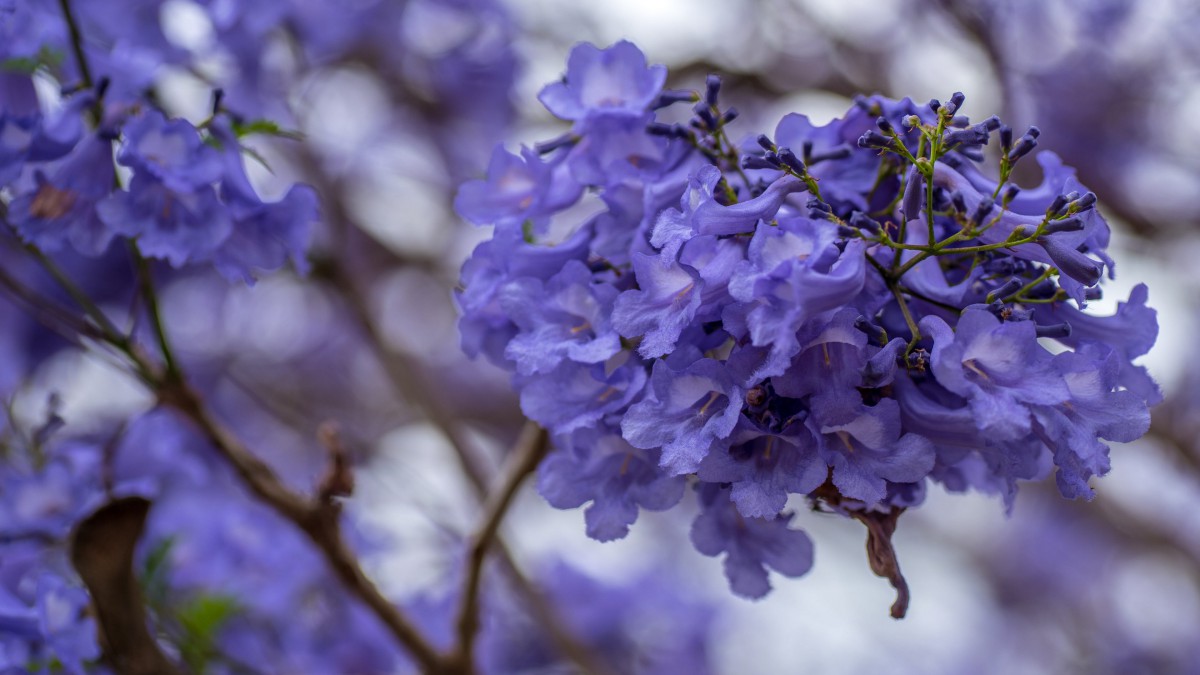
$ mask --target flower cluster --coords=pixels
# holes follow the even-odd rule
[[[4,184],[14,195],[8,206],[7,222],[28,242],[46,252],[55,252],[67,244],[82,255],[101,256],[118,235],[137,242],[143,255],[167,260],[177,268],[189,263],[211,263],[226,277],[251,281],[261,272],[277,269],[289,260],[303,271],[311,225],[316,219],[316,199],[309,187],[295,186],[278,202],[264,202],[248,181],[238,138],[226,116],[210,120],[205,137],[186,119],[169,119],[154,109],[130,106],[103,107],[102,92],[77,92],[57,118],[46,119],[39,111],[3,111],[5,171],[12,178]],[[82,114],[95,109],[104,110],[105,120],[92,131],[83,132]],[[114,145],[118,164],[131,170],[128,189],[117,189]]]
[[[768,568],[794,578],[811,568],[813,546],[786,509],[792,495],[867,523],[874,546],[885,548],[899,512],[922,503],[928,484],[999,494],[1010,509],[1020,480],[1037,480],[1053,470],[1063,496],[1091,498],[1089,479],[1109,471],[1107,441],[1130,441],[1145,433],[1159,389],[1135,360],[1153,346],[1158,328],[1143,285],[1109,317],[1084,312],[1115,265],[1106,252],[1110,231],[1091,194],[1051,152],[1037,154],[1045,179],[1024,190],[1008,180],[1013,169],[1039,142],[1036,126],[1019,136],[993,116],[975,124],[960,114],[964,95],[924,104],[875,96],[858,98],[845,116],[820,127],[801,114],[787,114],[772,133],[736,143],[726,130],[738,111],[720,106],[720,79],[710,75],[703,92],[663,89],[667,74],[626,41],[605,49],[583,44],[572,50],[565,79],[544,88],[539,98],[551,113],[573,124],[566,135],[515,155],[497,147],[485,178],[463,184],[455,206],[466,220],[495,228],[463,267],[459,299],[463,348],[511,371],[524,413],[550,431],[557,448],[540,466],[538,489],[556,508],[587,506],[587,534],[602,541],[624,537],[642,509],[665,510],[678,504],[691,483],[701,504],[691,539],[703,555],[723,555],[732,591],[752,599],[769,592]],[[998,177],[984,171],[986,149],[999,151]],[[893,557],[874,571],[903,584]],[[693,103],[691,118],[680,124],[670,107]]]

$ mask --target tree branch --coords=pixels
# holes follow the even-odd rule
[[[548,449],[548,434],[534,422],[527,422],[508,462],[508,469],[500,486],[488,499],[484,511],[484,516],[470,540],[467,559],[467,571],[461,596],[457,622],[458,646],[452,655],[463,672],[472,672],[472,665],[474,639],[479,627],[479,598],[483,567],[489,547],[496,538],[498,529],[524,479],[535,470]]]

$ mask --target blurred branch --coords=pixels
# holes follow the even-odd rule
[[[487,552],[496,537],[498,529],[524,479],[534,471],[547,451],[549,443],[546,431],[533,422],[529,420],[509,457],[508,469],[499,488],[490,495],[484,508],[484,516],[468,544],[467,572],[461,597],[457,621],[458,645],[453,655],[462,666],[464,672],[472,672],[474,639],[479,627],[479,596],[483,567]]]
[[[128,497],[107,503],[79,524],[72,538],[71,561],[90,593],[98,624],[105,661],[122,675],[173,675],[181,672],[163,653],[149,631],[145,608],[133,568],[135,546],[141,536],[151,503],[141,497]]]
[[[376,326],[361,289],[345,268],[333,258],[314,274],[324,274],[351,311],[398,394],[422,411],[428,419],[450,443],[461,469],[477,499],[482,503],[488,499],[489,479],[483,468],[483,459],[460,431],[458,421],[441,407],[427,383],[423,381],[420,365],[409,355],[389,347]],[[601,659],[589,651],[567,632],[553,610],[519,569],[509,550],[494,531],[489,535],[503,562],[507,575],[532,615],[543,626],[562,652],[589,673],[601,673],[607,670]],[[341,193],[325,194],[334,229],[351,233],[359,229],[341,202]]]
[[[182,371],[168,369],[154,362],[133,339],[120,333],[107,320],[86,329],[125,355],[145,386],[165,405],[175,408],[192,421],[232,467],[249,491],[306,534],[322,553],[336,574],[351,593],[359,597],[426,670],[435,670],[441,662],[440,656],[400,611],[384,597],[366,575],[342,536],[338,510],[327,503],[310,500],[290,490],[271,469],[216,420],[195,391],[188,386]],[[60,283],[81,294],[66,275],[55,275]],[[166,353],[170,353],[165,332],[160,325],[158,332]],[[145,282],[142,287],[143,293],[154,294],[153,282]]]

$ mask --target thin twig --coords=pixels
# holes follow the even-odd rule
[[[139,269],[140,285],[165,362],[165,368],[153,362],[131,337],[123,335],[74,283],[37,249],[31,246],[29,250],[98,323],[103,339],[127,356],[145,384],[163,404],[175,408],[192,421],[232,467],[249,491],[309,536],[346,587],[369,607],[427,673],[443,671],[443,658],[397,607],[385,598],[366,575],[342,536],[338,510],[327,503],[311,500],[290,490],[270,468],[215,419],[198,395],[186,383],[184,376],[175,363],[158,308],[157,296],[145,260],[133,243],[131,248]],[[72,46],[86,85],[92,83],[80,32],[67,0],[59,0],[71,36]]]
[[[134,264],[140,291],[144,301],[149,320],[163,358],[165,366],[165,374],[168,379],[179,379],[181,375],[168,338],[158,302],[157,295],[154,291],[153,278],[148,260],[142,254],[136,241],[130,239],[129,244],[130,254]]]
[[[341,296],[382,365],[388,378],[402,398],[418,408],[450,443],[462,470],[477,494],[486,495],[489,481],[480,466],[480,455],[462,432],[456,421],[436,400],[429,386],[421,375],[419,366],[412,357],[396,349],[389,348],[370,313],[363,294],[359,291],[355,283],[341,266],[330,262],[327,272],[332,286]]]
[[[366,604],[426,671],[437,671],[442,663],[441,657],[399,609],[384,597],[362,569],[356,557],[344,540],[336,512],[332,512],[292,491],[284,485],[269,466],[259,459],[226,429],[213,418],[197,395],[181,382],[160,381],[153,385],[161,400],[190,418],[230,464],[243,482],[257,498],[266,503],[304,532],[322,553],[336,574],[350,591]]]
[[[458,639],[457,647],[452,657],[457,659],[466,672],[471,672],[474,641],[479,625],[479,599],[483,567],[489,548],[495,539],[500,525],[524,479],[534,471],[548,449],[548,437],[546,431],[531,421],[526,423],[516,446],[510,456],[506,473],[499,489],[492,493],[484,507],[484,516],[470,539],[467,558],[467,571],[459,606],[457,623]]]

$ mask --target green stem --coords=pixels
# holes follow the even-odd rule
[[[71,9],[69,0],[58,0],[70,36],[72,48],[83,83],[88,89],[94,85],[89,65],[84,52],[82,35]]]
[[[888,284],[889,288],[896,299],[912,336],[906,349],[906,354],[910,353],[916,345],[922,338],[921,332],[915,321],[899,288],[898,284],[893,282]]]
[[[182,375],[170,344],[162,317],[150,267],[148,260],[142,255],[136,241],[130,239],[129,244],[130,253],[136,268],[140,292],[145,302],[153,331],[163,357],[166,370],[165,375],[169,381],[182,382]]]

